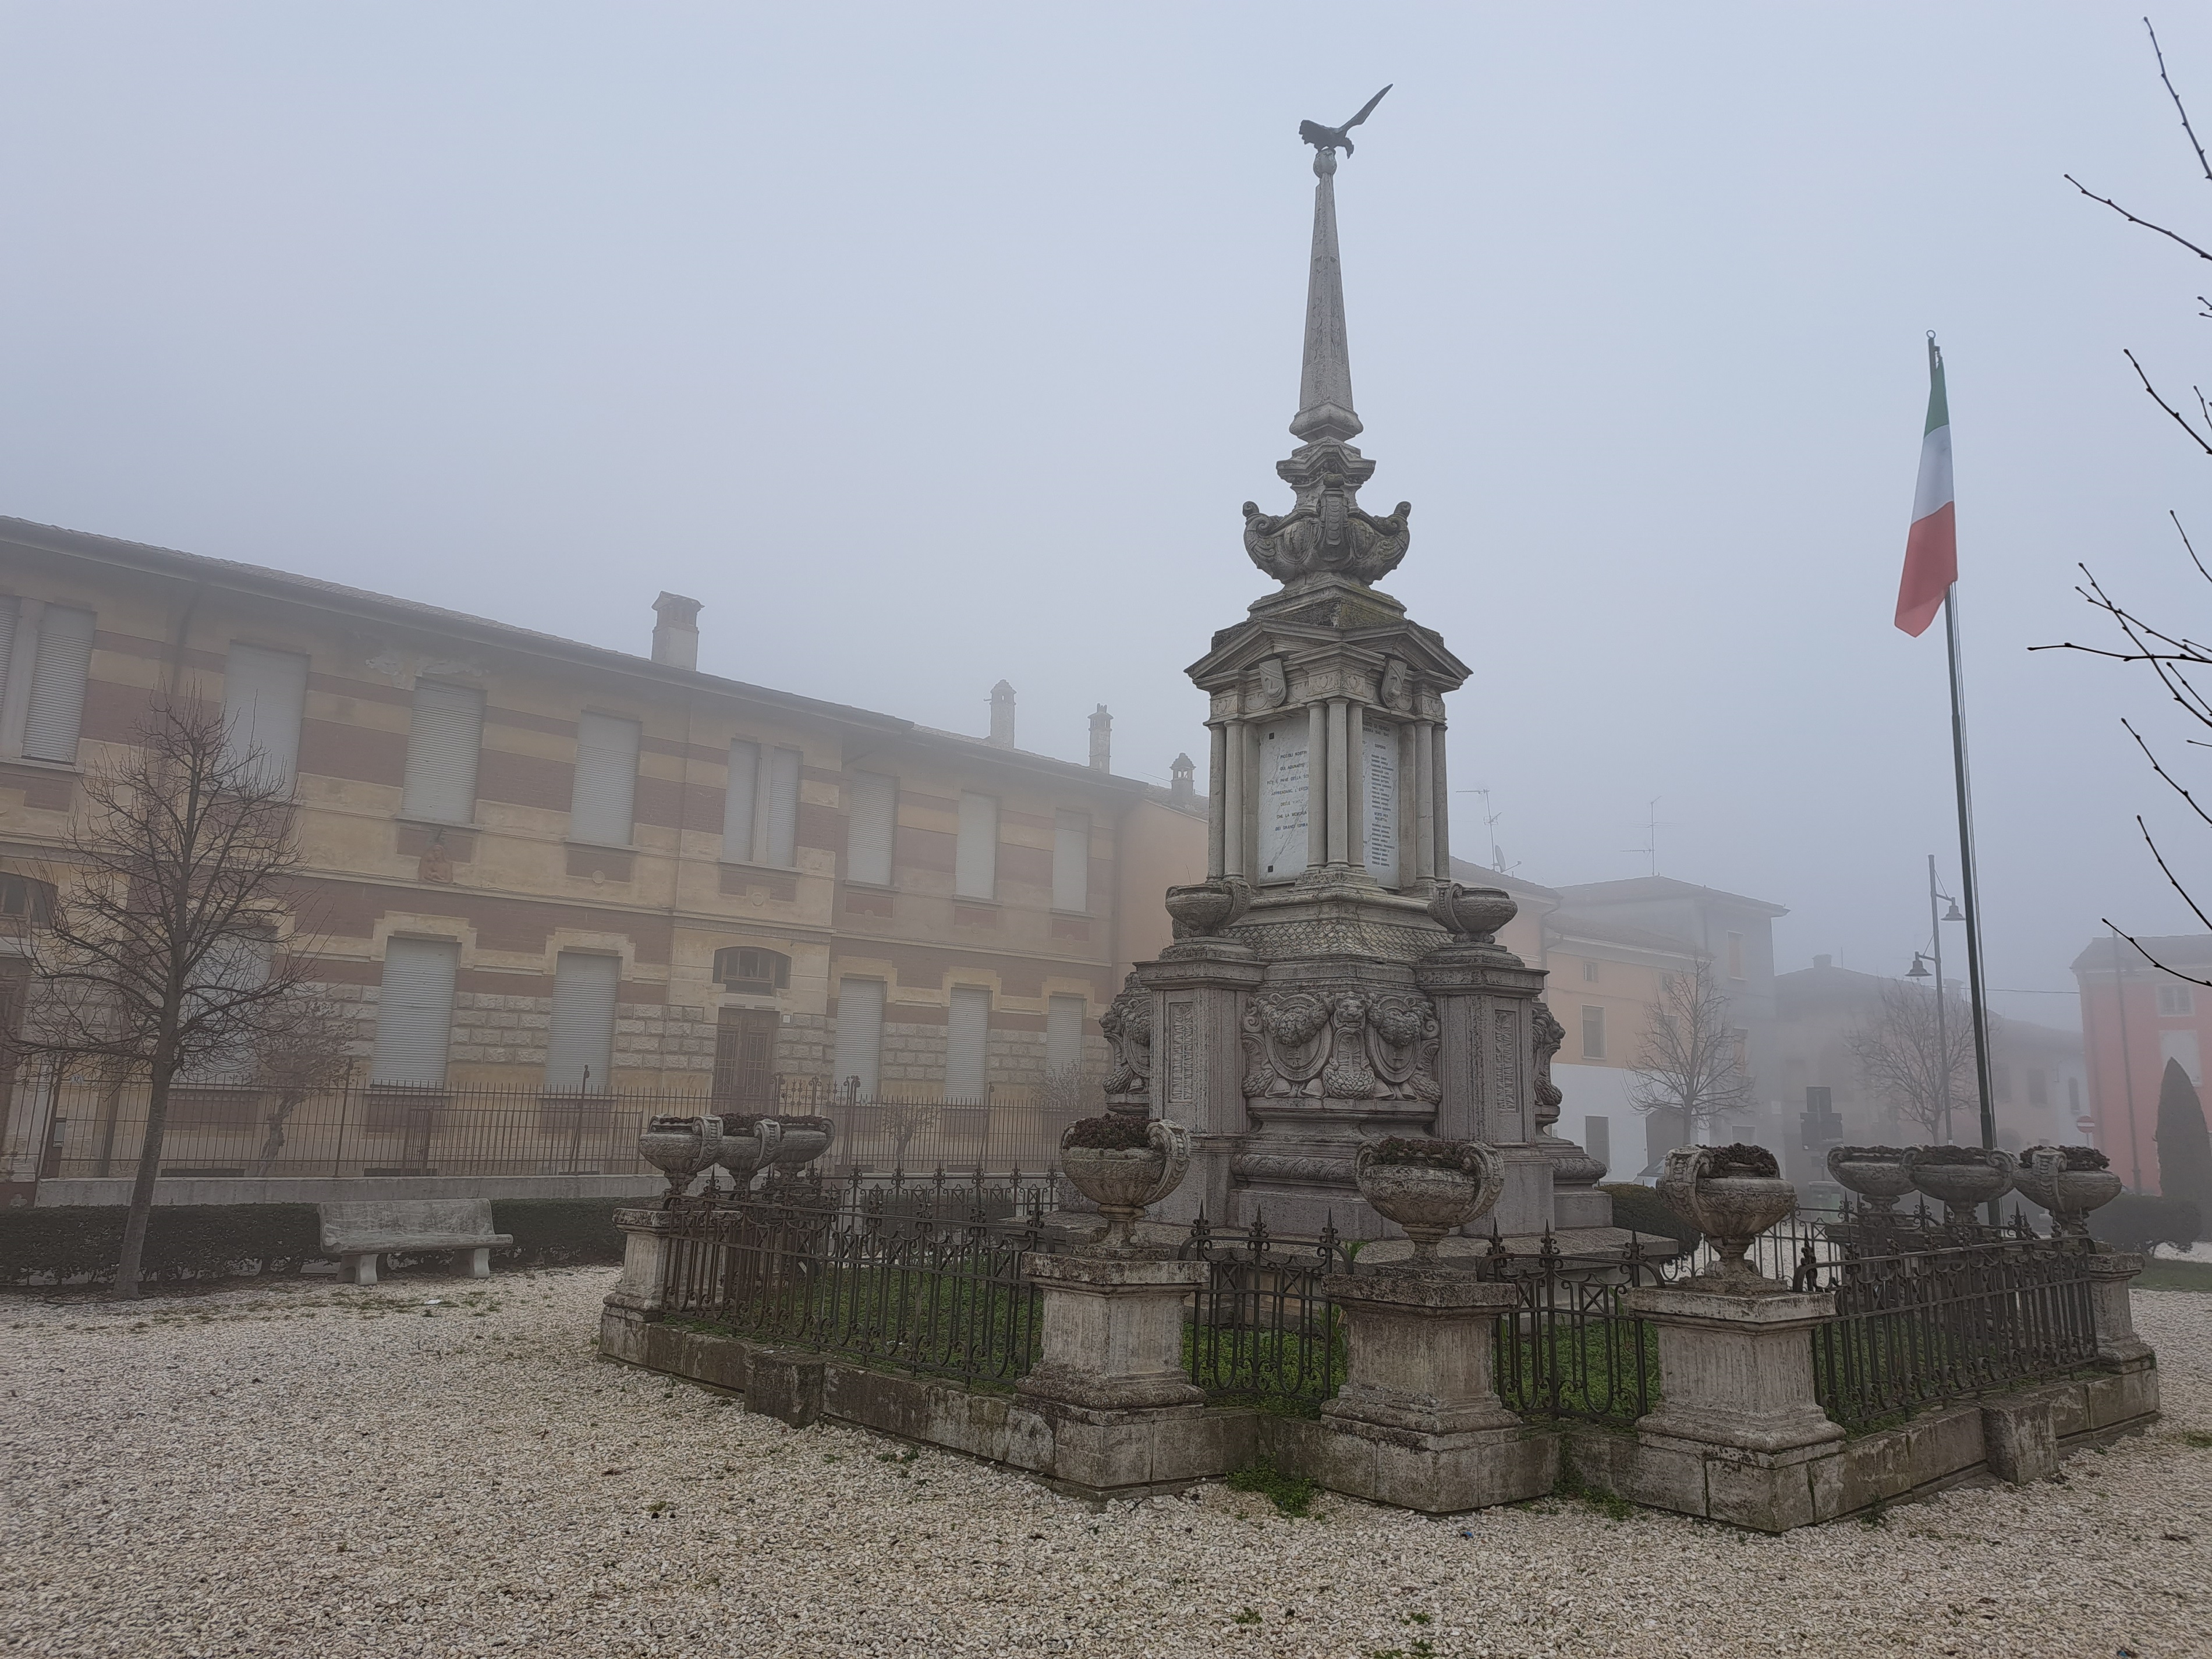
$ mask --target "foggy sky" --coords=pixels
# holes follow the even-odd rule
[[[2130,711],[2199,779],[2185,726],[2138,672],[2027,647],[2106,635],[2071,592],[2075,560],[2187,629],[2212,598],[2183,562],[2167,508],[2212,540],[2212,477],[2135,384],[2123,346],[2183,397],[2212,356],[2194,301],[2212,269],[2074,194],[2064,171],[2189,234],[2212,216],[2132,5],[1397,7],[586,7],[0,4],[0,512],[322,576],[642,653],[662,586],[702,599],[702,668],[980,734],[995,679],[1018,688],[1021,745],[1080,761],[1092,704],[1113,707],[1117,769],[1161,781],[1178,749],[1204,762],[1203,702],[1180,672],[1269,584],[1241,552],[1239,503],[1285,507],[1313,183],[1298,120],[1338,121],[1395,81],[1337,177],[1353,371],[1374,512],[1413,501],[1413,551],[1387,586],[1477,671],[1452,703],[1452,781],[1490,787],[1507,861],[1545,884],[1642,874],[1647,800],[1657,796],[1659,870],[1788,904],[1777,955],[1895,974],[1926,941],[1924,855],[1956,874],[1940,628],[1910,641],[1890,626],[1925,403],[1924,331],[1939,331],[1950,369],[1972,718],[1993,984],[2055,991],[2102,915],[2147,932],[2196,931],[2136,839],[2138,810],[2212,890],[2212,832],[2190,833],[2117,725]],[[2212,21],[2179,8],[2154,14],[2177,82],[2212,125]],[[1455,850],[1487,860],[1478,797],[1455,798]],[[2067,997],[2009,996],[2007,1013],[2070,1022]]]

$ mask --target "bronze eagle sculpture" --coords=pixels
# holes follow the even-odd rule
[[[1301,139],[1320,149],[1342,149],[1347,155],[1353,153],[1353,145],[1348,136],[1350,129],[1364,123],[1391,88],[1387,85],[1366,102],[1354,116],[1338,127],[1329,127],[1310,120],[1302,122],[1298,130]]]

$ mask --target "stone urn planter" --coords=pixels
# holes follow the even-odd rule
[[[1912,1179],[1905,1166],[1905,1149],[1884,1146],[1838,1146],[1831,1148],[1826,1155],[1826,1166],[1832,1179],[1861,1198],[1872,1219],[1893,1218],[1896,1200],[1914,1191]]]
[[[1482,1143],[1394,1137],[1361,1146],[1355,1158],[1355,1178],[1362,1197],[1376,1212],[1402,1229],[1413,1243],[1412,1259],[1415,1264],[1436,1264],[1440,1239],[1486,1213],[1495,1205],[1503,1186],[1503,1166],[1495,1151]]]
[[[2051,1213],[2053,1237],[2088,1237],[2087,1214],[2118,1196],[2124,1187],[2120,1178],[2109,1169],[2109,1158],[2101,1151],[2084,1146],[2027,1147],[2020,1156],[2013,1182],[2017,1190]]]
[[[1455,938],[1481,945],[1494,945],[1496,933],[1516,915],[1518,902],[1502,889],[1489,887],[1466,888],[1455,882],[1438,885],[1428,906],[1430,915],[1454,934]]]
[[[1915,1147],[1905,1152],[1904,1164],[1916,1189],[1946,1204],[1947,1222],[1955,1228],[1972,1225],[1976,1209],[1997,1199],[2012,1188],[2016,1165],[2010,1155],[2000,1150],[1950,1146]]]
[[[653,1117],[638,1138],[639,1153],[665,1173],[669,1184],[663,1207],[674,1208],[681,1204],[696,1175],[717,1163],[722,1136],[721,1121],[716,1116],[691,1117],[670,1115]]]
[[[830,1118],[817,1115],[781,1115],[774,1120],[779,1127],[779,1141],[769,1159],[775,1171],[792,1176],[826,1154],[835,1139],[836,1125]]]
[[[1696,1275],[1693,1283],[1737,1295],[1780,1293],[1786,1288],[1760,1273],[1747,1259],[1747,1253],[1759,1234],[1790,1215],[1796,1206],[1796,1188],[1781,1176],[1773,1153],[1756,1146],[1680,1147],[1668,1153],[1656,1188],[1659,1196],[1676,1214],[1697,1227],[1714,1249],[1718,1261],[1711,1272]]]
[[[720,1118],[723,1133],[716,1161],[734,1177],[733,1199],[746,1194],[757,1173],[772,1164],[782,1139],[782,1122],[772,1117],[725,1113]]]
[[[1190,1155],[1189,1130],[1177,1123],[1109,1113],[1072,1122],[1063,1132],[1059,1147],[1062,1170],[1070,1183],[1097,1206],[1109,1224],[1098,1248],[1112,1255],[1133,1250],[1133,1228],[1148,1206],[1174,1192],[1187,1171]]]
[[[1252,897],[1250,887],[1241,877],[1225,877],[1202,883],[1168,887],[1164,902],[1173,921],[1176,939],[1212,938],[1220,934],[1246,911]]]

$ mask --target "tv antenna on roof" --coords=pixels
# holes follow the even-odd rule
[[[1495,834],[1495,827],[1502,819],[1502,813],[1492,810],[1492,790],[1485,787],[1462,788],[1455,793],[1476,794],[1482,801],[1483,818],[1489,850],[1489,867],[1497,873],[1510,873],[1519,866],[1507,864]]]
[[[1658,846],[1658,821],[1655,813],[1659,797],[1653,797],[1647,802],[1647,817],[1644,823],[1645,839],[1643,846],[1630,850],[1644,854],[1648,860],[1648,874],[1656,877],[1658,872],[1657,849]]]

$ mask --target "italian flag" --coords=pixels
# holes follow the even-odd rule
[[[1939,348],[1931,336],[1929,343],[1930,391],[1911,521],[1895,614],[1895,626],[1914,637],[1923,633],[1936,616],[1958,575],[1951,442],[1943,367]]]

